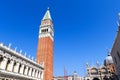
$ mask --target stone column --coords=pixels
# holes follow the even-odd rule
[[[36,70],[35,76],[37,79],[38,75],[38,70]]]
[[[27,75],[28,73],[28,66],[26,66],[24,71],[24,75]]]
[[[41,78],[41,71],[39,71],[38,76],[38,78]]]
[[[5,57],[3,57],[3,59],[0,65],[0,69],[1,69],[5,70],[6,68],[7,63],[8,59]]]
[[[19,73],[22,74],[23,74],[24,70],[24,64],[21,64],[21,67]]]
[[[33,69],[32,76],[33,77],[35,77],[35,69]]]
[[[43,80],[44,72],[45,71],[42,71],[41,76],[41,80]]]
[[[17,62],[16,63],[14,66],[13,72],[18,73],[20,64],[21,63]]]
[[[32,68],[30,68],[28,74],[28,76],[31,76],[32,72]]]
[[[12,60],[10,60],[10,62],[7,67],[8,72],[9,71],[12,71],[14,66],[14,61]]]

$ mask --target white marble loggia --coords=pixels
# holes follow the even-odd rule
[[[22,51],[21,54],[17,52],[15,51],[17,50],[12,50],[10,46],[9,47],[5,46],[3,45],[4,44],[0,45],[0,78],[1,80],[1,77],[4,79],[7,79],[9,80],[7,77],[11,78],[9,79],[12,80],[13,76],[14,77],[16,78],[13,80],[19,80],[17,79],[22,80],[20,79],[29,80],[43,80],[42,76],[43,77],[43,75],[42,75],[43,71],[40,75],[40,71],[43,70],[44,70],[44,69],[43,65],[40,64],[33,60],[30,60],[32,59],[25,57],[27,56],[22,55]],[[7,76],[4,78],[1,76],[2,75],[3,75],[3,74]]]

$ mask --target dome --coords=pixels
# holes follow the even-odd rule
[[[109,64],[113,63],[113,60],[111,55],[109,54],[106,58],[104,62],[105,65],[109,65]]]

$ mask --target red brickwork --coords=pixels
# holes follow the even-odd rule
[[[53,76],[53,47],[54,45],[52,39],[49,37],[42,37],[44,38],[39,38],[38,45],[37,53],[36,58],[38,63],[42,64],[44,61],[44,69],[45,67],[44,74],[44,80],[52,80]]]

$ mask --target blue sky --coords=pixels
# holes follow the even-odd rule
[[[36,56],[36,52],[38,39],[39,26],[42,19],[46,11],[48,6],[50,7],[51,15],[53,20],[55,32],[55,40],[54,45],[55,43],[54,52],[54,75],[56,76],[60,75],[64,75],[64,67],[65,65],[68,74],[73,74],[74,71],[77,71],[80,76],[84,76],[86,71],[85,67],[85,63],[87,62],[91,65],[94,65],[98,60],[101,65],[106,57],[107,55],[106,47],[107,48],[111,49],[116,34],[117,28],[118,12],[120,12],[120,4],[119,6],[120,1],[118,0],[1,0],[0,3],[0,42],[2,42],[7,45],[12,42],[12,46],[13,50],[17,45],[18,49],[18,52],[21,48],[24,52],[22,53],[27,52],[27,55]]]

